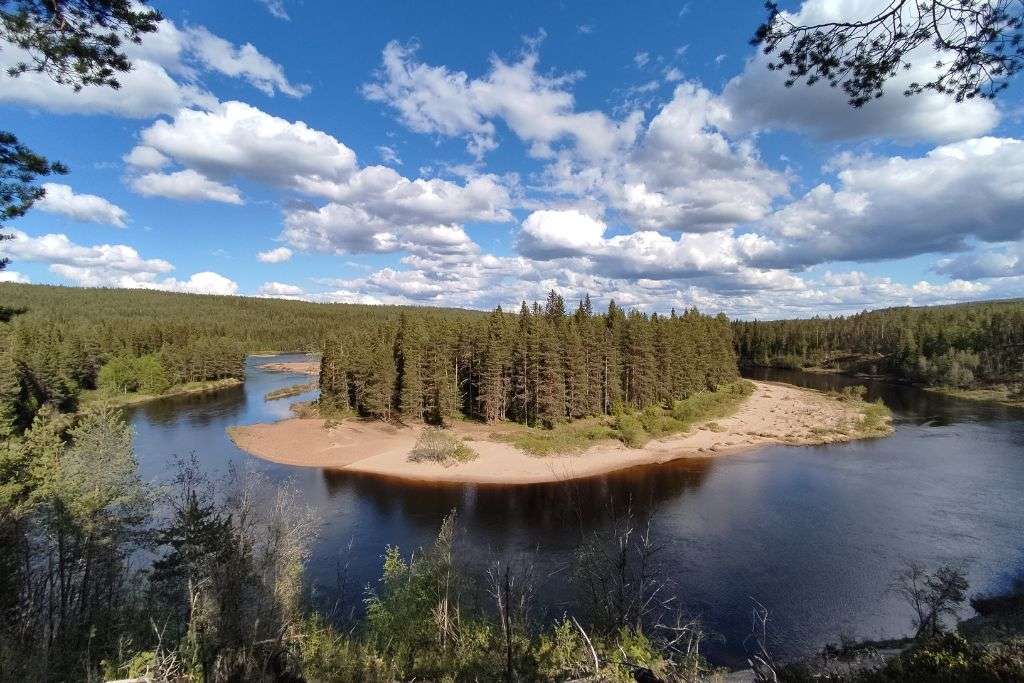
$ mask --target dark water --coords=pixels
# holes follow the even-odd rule
[[[480,568],[496,557],[532,560],[540,595],[555,615],[572,599],[565,589],[566,570],[582,534],[607,528],[629,504],[636,514],[650,514],[654,538],[664,547],[660,559],[683,605],[703,617],[705,628],[720,637],[708,650],[712,658],[725,665],[743,662],[743,639],[749,633],[751,597],[769,607],[771,647],[780,659],[804,655],[843,635],[878,638],[903,635],[910,629],[910,613],[887,588],[894,574],[908,559],[934,566],[949,561],[965,564],[974,591],[999,590],[1024,570],[1024,411],[946,398],[907,387],[868,382],[869,398],[881,397],[895,412],[896,434],[884,439],[820,447],[768,447],[746,454],[641,467],[567,484],[515,486],[415,485],[364,475],[273,465],[244,455],[226,438],[225,427],[286,418],[290,400],[263,401],[269,390],[304,381],[305,376],[262,372],[258,364],[300,357],[250,358],[245,386],[206,396],[169,400],[134,409],[131,414],[143,474],[155,480],[167,476],[173,456],[196,452],[212,473],[224,471],[230,461],[265,472],[276,482],[290,478],[322,516],[325,525],[310,566],[311,579],[322,586],[348,585],[348,596],[357,603],[363,587],[377,579],[383,548],[390,543],[409,551],[431,542],[445,513],[459,510],[461,556]],[[865,381],[786,371],[760,371],[756,376],[822,389]]]

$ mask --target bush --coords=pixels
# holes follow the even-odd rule
[[[409,460],[414,462],[429,461],[444,464],[451,464],[457,462],[467,462],[473,460],[477,457],[477,453],[470,447],[453,434],[441,428],[431,427],[425,427],[421,433],[414,448],[409,455]]]
[[[158,356],[153,353],[141,357],[119,356],[112,359],[100,369],[97,380],[97,385],[99,389],[112,393],[142,392],[148,394],[161,394],[169,388],[170,382]]]
[[[619,439],[628,446],[633,447],[641,447],[648,441],[649,436],[645,430],[641,421],[635,414],[622,412],[615,419],[615,428]]]

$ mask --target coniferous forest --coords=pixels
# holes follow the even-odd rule
[[[427,317],[404,311],[396,324],[386,322],[330,336],[324,346],[320,384],[322,406],[374,417],[442,422],[458,414],[493,422],[510,420],[530,425],[547,426],[589,416],[609,414],[619,405],[640,409],[653,405],[669,405],[700,391],[715,389],[738,378],[728,321],[725,316],[711,317],[693,311],[665,316],[628,312],[611,302],[606,313],[595,314],[588,296],[571,313],[560,295],[551,291],[544,305],[523,303],[517,315],[506,314],[500,307],[485,318]]]
[[[1013,385],[1024,381],[1024,299],[917,308],[905,307],[869,311],[845,317],[768,321],[737,321],[732,324],[739,361],[746,365],[797,368],[821,367],[890,375],[920,384],[965,388],[998,384]]]
[[[310,303],[265,299],[187,295],[144,291],[79,289],[24,285],[3,285],[3,303],[12,313],[0,362],[0,407],[8,433],[27,427],[40,407],[48,403],[65,412],[74,410],[80,393],[110,382],[123,389],[153,391],[184,383],[242,376],[245,354],[297,350],[323,353],[322,392],[325,405],[370,417],[443,422],[459,413],[491,422],[507,419],[541,427],[586,416],[609,414],[617,404],[638,408],[670,402],[736,380],[737,370],[727,318],[712,318],[693,311],[665,316],[627,312],[611,302],[606,313],[595,315],[588,296],[571,312],[553,291],[544,304],[524,305],[517,314],[453,310]]]

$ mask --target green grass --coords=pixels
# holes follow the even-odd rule
[[[551,429],[518,427],[506,432],[496,432],[491,438],[505,441],[532,455],[542,456],[580,452],[601,441],[617,440],[630,447],[640,448],[651,439],[686,432],[697,424],[726,417],[734,413],[754,391],[754,384],[743,380],[719,387],[716,391],[700,392],[684,400],[675,402],[671,410],[649,405],[643,412],[620,406],[612,416],[592,418],[557,425]]]
[[[863,417],[860,426],[861,431],[869,433],[882,432],[887,432],[891,429],[890,420],[892,414],[889,408],[882,403],[881,399],[877,399],[873,402],[864,402],[861,411]]]
[[[280,388],[267,393],[264,397],[265,400],[274,400],[299,395],[315,389],[316,383],[301,383],[286,387]]]
[[[117,393],[100,390],[87,390],[82,392],[79,398],[79,408],[85,408],[93,405],[102,404],[113,407],[123,407],[181,395],[201,393],[242,385],[242,380],[234,378],[222,379],[187,383],[173,386],[159,394],[148,394],[135,392]]]

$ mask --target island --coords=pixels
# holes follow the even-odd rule
[[[891,419],[869,420],[865,414],[866,407],[876,405],[788,385],[757,381],[752,392],[731,416],[699,423],[687,432],[649,441],[637,449],[607,438],[582,451],[542,456],[531,455],[508,440],[521,425],[484,423],[462,420],[454,422],[450,430],[476,453],[476,457],[465,462],[414,461],[409,458],[420,437],[424,425],[401,426],[374,420],[344,420],[335,424],[319,418],[292,418],[273,423],[234,427],[228,433],[239,448],[256,457],[281,464],[367,473],[418,481],[493,484],[524,484],[562,481],[598,475],[642,465],[662,463],[681,458],[704,458],[740,452],[772,444],[812,445],[883,436],[892,432]]]

